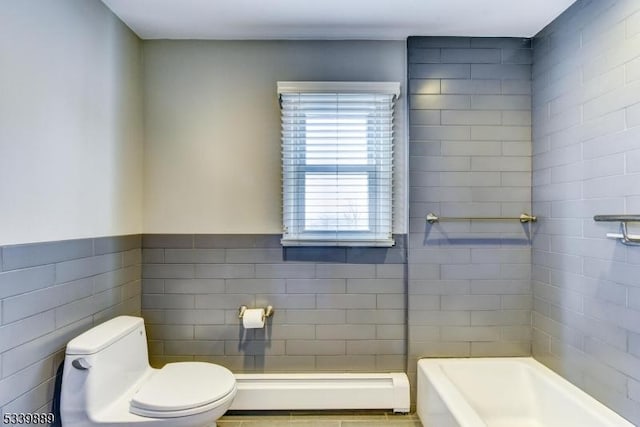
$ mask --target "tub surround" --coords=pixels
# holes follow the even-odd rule
[[[639,72],[640,5],[633,1],[579,1],[535,37],[533,69],[533,208],[540,218],[533,235],[533,288],[534,294],[533,353],[535,357],[634,423],[640,426],[640,268],[640,247],[627,246],[606,237],[606,233],[619,232],[619,224],[593,221],[594,214],[640,214],[639,135],[640,76]],[[630,232],[635,233],[636,225],[630,224]]]
[[[414,379],[417,359],[423,357],[530,356],[531,294],[530,274],[531,260],[529,227],[516,221],[426,223],[425,218],[429,212],[452,217],[485,216],[517,216],[524,212],[532,213],[530,200],[531,112],[531,47],[529,39],[442,37],[413,37],[408,40],[410,133],[409,152],[410,176],[408,256],[408,366],[410,377]]]

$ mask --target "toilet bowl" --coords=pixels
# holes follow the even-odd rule
[[[129,316],[120,316],[95,327],[70,341],[67,345],[61,392],[61,418],[63,427],[120,426],[132,425],[186,427],[212,427],[231,405],[236,393],[236,379],[228,369],[211,363],[197,362],[184,362],[170,363],[159,369],[150,368],[148,360],[147,345],[143,319]]]

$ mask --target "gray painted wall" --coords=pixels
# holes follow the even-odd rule
[[[145,146],[144,233],[276,234],[282,231],[281,202],[281,123],[276,86],[278,81],[392,81],[401,83],[401,97],[396,104],[394,119],[394,233],[406,234],[406,180],[406,43],[402,41],[366,41],[362,40],[322,41],[297,40],[261,41],[152,40],[144,42]]]
[[[0,247],[0,412],[8,413],[50,412],[56,371],[64,356],[64,350],[68,341],[93,326],[120,314],[140,315],[140,265],[141,255],[139,235],[75,240]]]
[[[143,315],[147,324],[151,362],[157,367],[171,361],[196,360],[215,362],[238,372],[404,371],[406,362],[406,260],[405,235],[396,235],[396,248],[282,248],[279,242],[280,235],[143,235]],[[239,324],[238,311],[239,306],[264,307],[274,305],[275,314],[264,329],[246,330]]]
[[[410,176],[408,262],[408,324],[409,372],[415,377],[416,358],[429,357],[530,355],[531,296],[530,273],[531,266],[528,228],[517,221],[475,222],[446,222],[430,225],[425,222],[427,212],[434,212],[442,216],[517,216],[522,212],[530,212],[531,100],[531,56],[530,41],[526,39],[440,38],[416,38],[409,38],[410,139],[409,146]]]
[[[533,352],[535,357],[636,424],[640,426],[640,247],[628,247],[604,237],[607,232],[617,232],[619,224],[594,222],[592,216],[599,214],[640,214],[640,4],[634,0],[579,1],[534,38],[533,97],[533,201],[534,211],[542,217],[535,231],[533,255],[533,289],[534,293]],[[631,229],[639,232],[638,226],[631,225]]]

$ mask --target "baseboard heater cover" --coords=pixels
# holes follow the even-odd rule
[[[235,374],[237,382],[237,393],[230,410],[325,410],[348,409],[391,409],[395,412],[408,413],[410,409],[410,388],[406,373],[374,373],[370,374],[356,373],[284,374]]]

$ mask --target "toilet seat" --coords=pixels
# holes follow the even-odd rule
[[[208,410],[218,405],[218,402],[233,393],[236,388],[236,380],[232,373],[224,367],[209,363],[199,362],[179,362],[168,364],[153,374],[134,395],[130,402],[130,413],[144,417],[163,418],[187,416],[197,414]]]

